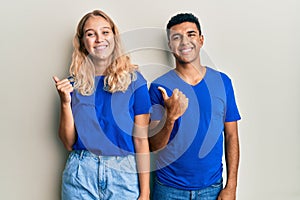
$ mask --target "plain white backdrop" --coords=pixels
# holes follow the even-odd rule
[[[129,36],[124,43],[131,53],[133,61],[141,66],[142,72],[149,81],[165,71],[172,65],[172,59],[168,54],[163,30],[170,17],[179,12],[191,12],[198,16],[202,25],[205,42],[203,50],[204,57],[203,64],[208,64],[228,74],[233,80],[237,101],[242,117],[239,126],[241,153],[239,176],[238,200],[300,200],[300,130],[299,126],[300,116],[300,58],[299,54],[300,16],[297,12],[300,8],[300,2],[296,0],[264,0],[240,1],[236,0],[218,1],[189,0],[185,1],[175,0],[153,1],[141,0],[112,0],[108,1],[94,0],[50,0],[38,1],[34,0],[20,1],[12,0],[1,2],[0,15],[1,32],[0,37],[1,79],[0,117],[1,129],[0,152],[2,153],[0,165],[0,199],[11,200],[21,199],[32,200],[60,200],[60,187],[61,175],[66,159],[67,153],[57,135],[59,111],[59,99],[52,78],[53,74],[61,78],[66,77],[71,59],[73,37],[78,22],[85,13],[95,9],[101,9],[111,16],[124,36]]]

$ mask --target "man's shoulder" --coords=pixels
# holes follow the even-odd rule
[[[172,69],[170,70],[169,71],[165,73],[153,80],[151,84],[157,84],[159,85],[165,83],[165,81],[169,81],[170,79],[174,78],[174,70]]]
[[[229,76],[224,72],[217,69],[212,68],[210,67],[206,67],[207,69],[207,73],[211,76],[217,76],[215,75],[221,76],[223,80],[230,80]]]

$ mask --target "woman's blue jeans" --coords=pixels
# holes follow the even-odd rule
[[[125,156],[98,156],[88,151],[84,150],[82,151],[72,151],[69,156],[63,173],[62,182],[62,200],[119,200],[121,199],[136,200],[139,195],[138,174],[137,174],[135,157],[133,155]]]

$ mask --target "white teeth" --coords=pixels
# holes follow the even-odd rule
[[[100,50],[105,49],[106,48],[106,44],[105,46],[100,45],[102,46],[99,46],[95,47],[95,49]]]
[[[190,48],[186,49],[182,49],[181,52],[184,53],[190,52],[192,49]]]

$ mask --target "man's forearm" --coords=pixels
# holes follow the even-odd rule
[[[160,121],[156,128],[150,130],[149,139],[150,147],[151,151],[157,151],[163,148],[168,144],[171,133],[174,126],[175,121],[167,119]],[[163,127],[161,128],[160,128],[161,126]],[[163,124],[163,126],[161,125]]]
[[[231,188],[236,188],[237,184],[238,169],[239,163],[239,146],[238,137],[232,136],[228,136],[228,138],[225,138],[226,142],[226,156],[227,174],[227,180],[226,187]]]
[[[239,164],[239,142],[237,130],[237,124],[233,122],[234,123],[231,123],[230,127],[225,128],[225,155],[227,170],[227,180],[226,187],[229,188],[235,189],[237,185],[238,168]]]

